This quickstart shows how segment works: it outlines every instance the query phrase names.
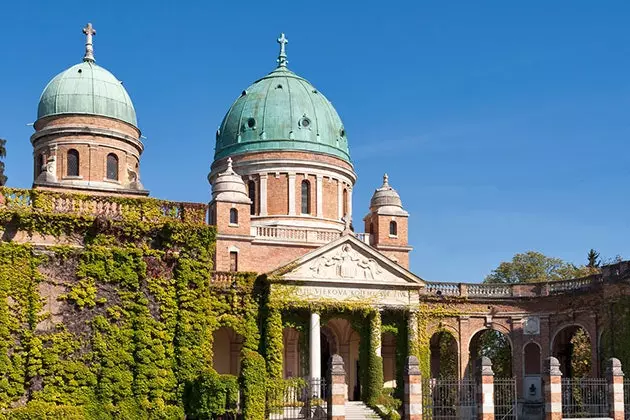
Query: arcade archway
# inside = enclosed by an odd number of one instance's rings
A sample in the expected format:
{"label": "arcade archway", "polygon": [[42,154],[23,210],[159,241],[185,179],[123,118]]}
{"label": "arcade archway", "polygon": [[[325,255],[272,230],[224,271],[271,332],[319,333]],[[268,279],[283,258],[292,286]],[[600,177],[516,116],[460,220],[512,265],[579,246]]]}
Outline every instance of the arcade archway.
{"label": "arcade archway", "polygon": [[470,342],[469,349],[469,358],[470,362],[467,371],[467,375],[474,374],[474,363],[480,357],[484,356],[490,358],[495,376],[507,378],[512,376],[512,346],[509,337],[505,334],[499,331],[491,329],[484,329],[474,334]]}
{"label": "arcade archway", "polygon": [[552,342],[552,355],[558,359],[562,373],[566,377],[573,378],[590,376],[592,369],[592,350],[591,339],[585,329],[579,325],[574,325],[566,326],[558,331],[555,335]]}
{"label": "arcade archway", "polygon": [[432,378],[457,378],[459,370],[458,367],[458,345],[454,336],[448,331],[441,330],[433,334],[430,340],[430,366]]}
{"label": "arcade archway", "polygon": [[238,375],[240,371],[240,367],[241,351],[243,343],[243,337],[235,332],[231,327],[221,327],[213,332],[213,367],[218,374],[225,374]]}

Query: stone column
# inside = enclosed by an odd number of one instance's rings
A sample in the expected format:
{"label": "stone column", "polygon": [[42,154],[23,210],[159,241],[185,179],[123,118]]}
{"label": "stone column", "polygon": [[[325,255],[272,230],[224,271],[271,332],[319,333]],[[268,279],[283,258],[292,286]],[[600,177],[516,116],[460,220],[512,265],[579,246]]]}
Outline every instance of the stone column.
{"label": "stone column", "polygon": [[296,177],[296,173],[289,173],[288,176],[288,215],[296,215],[296,183],[295,185]]}
{"label": "stone column", "polygon": [[622,369],[621,362],[616,358],[611,358],[607,360],[606,375],[608,382],[608,395],[609,417],[615,420],[625,420],[624,409],[624,387],[623,389],[624,375]]}
{"label": "stone column", "polygon": [[382,323],[381,312],[380,310],[375,313],[373,323],[374,330],[372,331],[373,337],[374,352],[377,357],[382,357]]}
{"label": "stone column", "polygon": [[418,336],[418,329],[417,314],[414,310],[410,310],[408,317],[407,323],[408,335],[408,351],[410,354],[412,350],[418,350],[413,347],[417,344]]}
{"label": "stone column", "polygon": [[259,196],[260,203],[260,216],[267,216],[267,186],[268,174],[260,174],[260,198]]}
{"label": "stone column", "polygon": [[544,360],[543,373],[543,390],[545,402],[545,420],[562,420],[562,385],[561,380],[562,374],[560,370],[560,362],[554,357],[549,357]]}
{"label": "stone column", "polygon": [[316,175],[316,217],[321,218],[323,217],[323,176],[321,175]]}
{"label": "stone column", "polygon": [[403,412],[403,420],[422,420],[423,411],[422,408],[422,387],[421,374],[419,368],[419,362],[416,356],[407,356],[404,368],[404,373],[403,377],[404,383]]}
{"label": "stone column", "polygon": [[476,372],[478,387],[478,391],[480,395],[479,401],[480,405],[478,413],[478,420],[494,420],[494,413],[495,409],[494,404],[494,374],[492,368],[492,361],[487,357],[484,356],[476,360]]}
{"label": "stone column", "polygon": [[330,391],[327,403],[328,408],[327,413],[327,418],[331,420],[345,420],[345,407],[347,391],[347,385],[345,379],[344,363],[342,357],[335,353],[330,359],[329,364],[330,376],[329,381]]}
{"label": "stone column", "polygon": [[[309,359],[310,363],[310,378],[313,384],[319,384],[319,380],[321,376],[321,360],[320,327],[320,315],[312,311],[310,319],[310,349],[309,353],[310,357]],[[317,385],[317,394],[319,394],[319,385]]]}

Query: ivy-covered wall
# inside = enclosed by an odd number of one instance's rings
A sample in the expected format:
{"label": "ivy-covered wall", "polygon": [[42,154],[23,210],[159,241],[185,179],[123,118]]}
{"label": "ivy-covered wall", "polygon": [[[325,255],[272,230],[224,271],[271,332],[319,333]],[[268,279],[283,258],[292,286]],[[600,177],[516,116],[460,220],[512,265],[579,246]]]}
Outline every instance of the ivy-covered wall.
{"label": "ivy-covered wall", "polygon": [[[253,392],[243,400],[243,410],[250,410],[252,419],[259,416],[260,387],[264,398],[265,362],[258,353],[260,345],[256,275],[245,273],[234,276],[228,284],[214,283],[211,276],[216,231],[197,218],[173,217],[165,212],[163,202],[152,199],[121,201],[115,218],[52,211],[51,202],[57,195],[33,192],[27,195],[3,190],[4,207],[0,211],[0,227],[5,241],[0,242],[0,418],[175,419],[191,413],[202,417],[217,401],[207,401],[203,407],[191,400],[215,383],[212,368],[212,332],[221,326],[231,327],[245,339],[241,383]],[[36,246],[30,241],[10,241],[27,237],[81,246]],[[236,379],[223,378],[226,399],[233,406]],[[72,197],[76,202],[88,198],[78,195]]]}

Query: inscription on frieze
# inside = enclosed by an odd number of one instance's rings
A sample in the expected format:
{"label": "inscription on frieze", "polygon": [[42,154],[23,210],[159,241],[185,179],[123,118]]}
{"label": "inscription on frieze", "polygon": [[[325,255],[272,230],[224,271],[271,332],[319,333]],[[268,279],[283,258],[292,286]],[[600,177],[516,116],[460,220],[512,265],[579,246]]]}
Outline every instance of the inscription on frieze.
{"label": "inscription on frieze", "polygon": [[309,300],[324,299],[344,300],[353,301],[362,300],[373,301],[374,303],[394,305],[410,305],[410,292],[405,290],[356,288],[342,287],[310,286],[295,286],[295,294],[300,298]]}

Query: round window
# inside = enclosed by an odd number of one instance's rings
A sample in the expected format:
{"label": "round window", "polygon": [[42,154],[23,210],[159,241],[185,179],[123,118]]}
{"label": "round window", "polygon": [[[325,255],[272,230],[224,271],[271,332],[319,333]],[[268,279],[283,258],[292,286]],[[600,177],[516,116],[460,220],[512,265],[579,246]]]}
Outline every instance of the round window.
{"label": "round window", "polygon": [[345,137],[345,130],[346,129],[342,128],[340,130],[340,135],[341,137]]}
{"label": "round window", "polygon": [[256,120],[254,118],[250,118],[247,120],[247,124],[248,128],[252,129],[255,128],[256,124]]}
{"label": "round window", "polygon": [[302,128],[309,128],[311,124],[311,120],[309,118],[305,117],[303,117],[300,121],[300,123],[299,123]]}

